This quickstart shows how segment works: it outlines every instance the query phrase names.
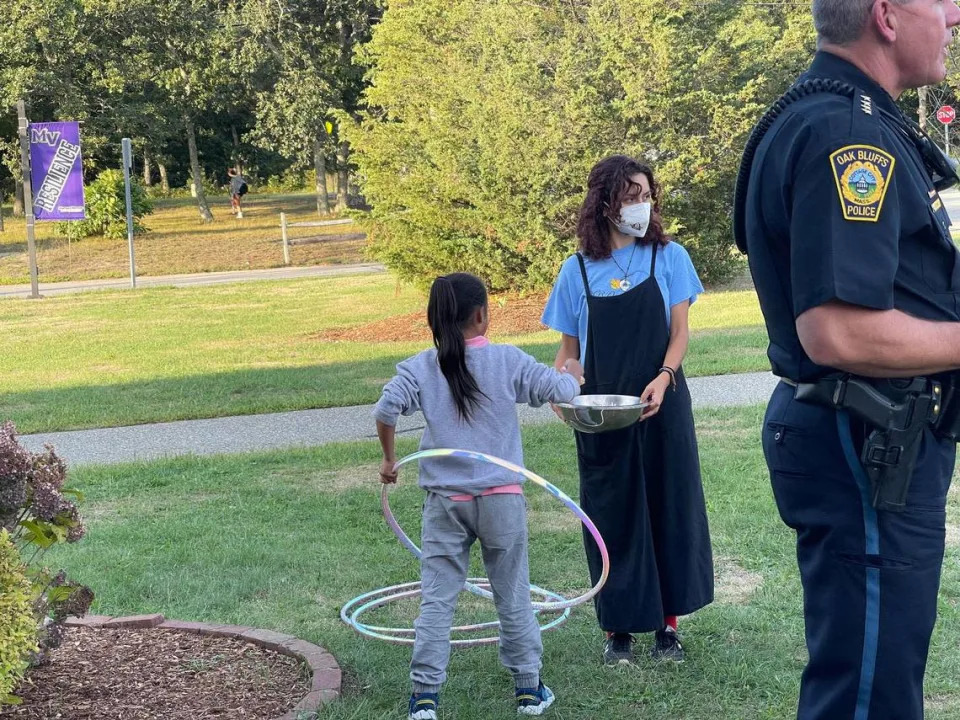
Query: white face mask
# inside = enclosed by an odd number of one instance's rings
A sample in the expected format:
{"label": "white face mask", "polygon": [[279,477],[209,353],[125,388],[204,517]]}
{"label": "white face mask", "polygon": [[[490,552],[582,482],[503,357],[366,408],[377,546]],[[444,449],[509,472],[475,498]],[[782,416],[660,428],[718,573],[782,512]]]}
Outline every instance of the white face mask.
{"label": "white face mask", "polygon": [[618,230],[626,235],[640,238],[644,237],[649,225],[651,213],[651,202],[643,202],[622,207],[620,214],[620,221],[617,225]]}

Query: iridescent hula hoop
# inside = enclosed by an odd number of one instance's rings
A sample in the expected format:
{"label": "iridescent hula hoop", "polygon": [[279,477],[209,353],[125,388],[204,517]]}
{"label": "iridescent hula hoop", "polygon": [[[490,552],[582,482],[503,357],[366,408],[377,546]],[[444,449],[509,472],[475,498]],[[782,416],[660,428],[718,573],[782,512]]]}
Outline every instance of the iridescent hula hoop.
{"label": "iridescent hula hoop", "polygon": [[[531,592],[545,600],[533,602],[535,613],[561,613],[556,618],[541,626],[542,631],[555,629],[568,619],[571,609],[592,599],[604,585],[609,573],[609,559],[606,546],[595,524],[573,500],[561,490],[532,471],[492,455],[473,451],[453,449],[432,449],[417,452],[403,458],[393,467],[397,469],[406,464],[426,458],[445,457],[459,457],[494,464],[521,475],[559,499],[586,527],[600,550],[602,561],[602,573],[596,584],[582,595],[569,599],[555,592],[531,585]],[[342,607],[340,615],[343,622],[365,636],[397,644],[413,645],[415,630],[408,628],[397,628],[369,625],[359,621],[363,613],[395,601],[416,596],[422,592],[420,582],[412,582],[378,589],[353,598]],[[419,559],[422,553],[420,549],[407,535],[399,525],[389,505],[388,496],[389,485],[384,484],[381,493],[381,507],[388,525],[404,547]],[[492,599],[487,578],[468,578],[463,589],[479,596]],[[498,643],[498,636],[455,639],[450,642],[455,646],[472,646]],[[453,627],[453,633],[474,633],[498,627],[498,621]]]}

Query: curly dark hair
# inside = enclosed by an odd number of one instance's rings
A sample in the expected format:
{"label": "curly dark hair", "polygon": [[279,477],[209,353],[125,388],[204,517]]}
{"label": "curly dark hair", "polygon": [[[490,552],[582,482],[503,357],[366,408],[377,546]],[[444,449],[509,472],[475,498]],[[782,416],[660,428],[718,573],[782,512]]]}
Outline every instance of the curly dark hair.
{"label": "curly dark hair", "polygon": [[577,229],[580,250],[586,257],[596,260],[611,257],[612,245],[610,237],[610,224],[619,222],[619,211],[631,185],[630,177],[638,173],[645,174],[650,184],[652,209],[649,227],[644,237],[635,239],[640,246],[655,243],[666,245],[671,241],[664,233],[659,213],[659,188],[651,168],[626,155],[615,155],[606,158],[595,165],[589,174],[586,198],[581,207]]}

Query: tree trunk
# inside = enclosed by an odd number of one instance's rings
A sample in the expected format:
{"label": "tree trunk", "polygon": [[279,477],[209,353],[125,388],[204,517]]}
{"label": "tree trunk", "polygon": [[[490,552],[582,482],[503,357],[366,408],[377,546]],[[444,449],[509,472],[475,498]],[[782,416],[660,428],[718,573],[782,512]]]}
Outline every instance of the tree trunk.
{"label": "tree trunk", "polygon": [[143,159],[143,179],[145,187],[152,187],[151,159],[149,153],[144,152]]}
{"label": "tree trunk", "polygon": [[25,214],[24,198],[22,181],[18,178],[15,184],[15,191],[13,209],[13,215],[16,217],[23,217]]}
{"label": "tree trunk", "polygon": [[166,165],[162,162],[158,162],[158,168],[161,184],[161,189],[164,194],[169,194],[170,188],[168,174]]}
{"label": "tree trunk", "polygon": [[237,173],[241,175],[243,174],[243,168],[241,158],[239,137],[235,126],[231,123],[231,130],[234,149],[233,150],[234,167]]}
{"label": "tree trunk", "polygon": [[0,192],[0,232],[4,232],[3,211],[3,205],[4,195]]}
{"label": "tree trunk", "polygon": [[921,128],[922,129],[926,130],[928,112],[929,94],[929,87],[924,86],[919,88],[918,89],[919,104],[918,115],[918,121]]}
{"label": "tree trunk", "polygon": [[347,209],[349,204],[348,187],[349,177],[349,166],[348,168],[350,148],[348,141],[341,141],[339,148],[337,161],[338,171],[338,185],[337,210],[342,211]]}
{"label": "tree trunk", "polygon": [[[349,203],[349,159],[350,147],[348,141],[341,138],[337,158],[338,184],[337,211],[347,210]],[[345,69],[350,67],[353,49],[352,44],[352,27],[342,18],[337,24],[339,30],[340,50],[340,68]]]}
{"label": "tree trunk", "polygon": [[313,142],[313,152],[314,166],[316,177],[315,184],[315,188],[317,196],[317,209],[319,215],[330,214],[330,206],[327,187],[326,168],[326,157],[323,144],[319,138],[315,138]]}
{"label": "tree trunk", "polygon": [[191,118],[186,113],[183,117],[187,138],[191,170],[199,211],[203,222],[212,222],[214,218],[207,202],[204,191],[202,173],[197,150],[195,127]]}

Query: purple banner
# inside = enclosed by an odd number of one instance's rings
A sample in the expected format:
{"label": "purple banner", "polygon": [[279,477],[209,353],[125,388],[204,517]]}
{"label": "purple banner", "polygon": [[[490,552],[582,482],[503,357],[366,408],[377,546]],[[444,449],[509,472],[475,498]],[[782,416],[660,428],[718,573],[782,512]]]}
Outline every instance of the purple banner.
{"label": "purple banner", "polygon": [[31,171],[34,217],[39,221],[85,220],[84,195],[79,128],[78,122],[52,122],[48,123],[33,123],[29,124]]}

